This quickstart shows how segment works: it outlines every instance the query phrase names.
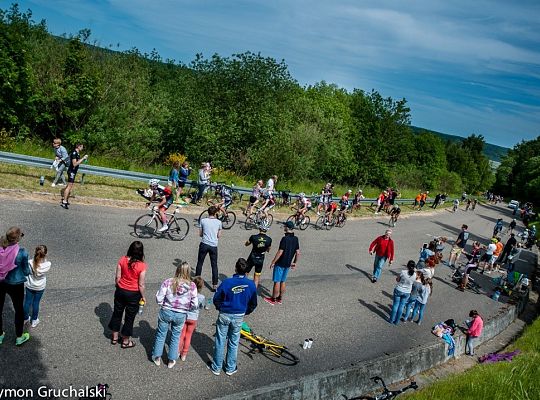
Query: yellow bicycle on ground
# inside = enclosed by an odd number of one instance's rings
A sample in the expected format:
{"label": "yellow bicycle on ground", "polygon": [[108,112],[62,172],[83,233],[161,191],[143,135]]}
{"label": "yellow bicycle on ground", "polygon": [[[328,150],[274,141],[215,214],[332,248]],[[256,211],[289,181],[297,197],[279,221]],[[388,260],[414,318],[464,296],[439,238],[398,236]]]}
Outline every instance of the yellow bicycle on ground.
{"label": "yellow bicycle on ground", "polygon": [[249,343],[250,353],[259,352],[269,359],[277,363],[285,365],[296,365],[299,361],[298,357],[291,353],[286,346],[275,342],[260,335],[255,334],[251,328],[244,322],[240,332],[242,338]]}

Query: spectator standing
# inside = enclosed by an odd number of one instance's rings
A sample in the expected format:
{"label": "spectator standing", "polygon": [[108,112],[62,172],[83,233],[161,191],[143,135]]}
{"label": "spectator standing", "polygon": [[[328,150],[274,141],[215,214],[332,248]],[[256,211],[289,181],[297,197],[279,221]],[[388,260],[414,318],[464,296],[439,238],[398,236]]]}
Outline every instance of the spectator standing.
{"label": "spectator standing", "polygon": [[160,306],[157,329],[152,354],[152,360],[157,366],[161,366],[161,359],[167,334],[170,327],[171,333],[168,355],[168,367],[169,369],[174,367],[178,358],[180,337],[189,311],[198,307],[198,296],[196,284],[190,280],[190,265],[186,262],[182,262],[176,269],[174,277],[165,280],[162,284],[156,295],[157,302]]}
{"label": "spectator standing", "polygon": [[432,279],[422,276],[422,287],[416,299],[414,307],[412,314],[410,318],[413,322],[418,313],[418,317],[415,322],[419,325],[421,324],[428,299],[432,292]]}
{"label": "spectator standing", "polygon": [[279,248],[273,260],[270,265],[270,269],[274,268],[273,275],[273,289],[271,297],[265,297],[264,300],[271,305],[282,304],[282,299],[286,290],[286,280],[290,269],[296,269],[300,256],[299,240],[294,234],[294,223],[291,221],[287,221],[284,226],[285,232],[284,236],[280,240]]}
{"label": "spectator standing", "polygon": [[431,204],[431,208],[436,209],[438,205],[441,198],[441,194],[439,193],[435,196],[432,206]]}
{"label": "spectator standing", "polygon": [[76,175],[78,171],[80,164],[84,162],[88,159],[88,155],[84,155],[81,159],[80,154],[84,147],[83,144],[78,143],[75,148],[70,155],[70,161],[69,166],[67,171],[68,177],[68,183],[66,188],[63,194],[61,205],[63,208],[68,209],[69,203],[69,197],[74,185]]}
{"label": "spectator standing", "polygon": [[216,206],[210,206],[208,210],[209,217],[201,219],[199,230],[199,235],[202,239],[199,246],[198,258],[195,275],[197,276],[201,276],[203,264],[207,254],[209,254],[212,272],[212,291],[216,290],[218,282],[218,243],[222,230],[222,224],[220,220],[215,217],[218,210]]}
{"label": "spectator standing", "polygon": [[493,236],[493,237],[497,237],[498,236],[501,231],[502,233],[503,227],[503,222],[502,218],[498,218],[498,219],[494,227]]}
{"label": "spectator standing", "polygon": [[177,196],[179,196],[182,194],[188,178],[191,173],[192,169],[189,167],[189,163],[186,161],[184,161],[181,166],[179,171],[178,188]]}
{"label": "spectator standing", "polygon": [[448,263],[449,267],[455,267],[455,264],[459,258],[459,257],[465,248],[468,238],[469,238],[468,225],[462,224],[461,231],[458,236],[453,246],[449,256]]}
{"label": "spectator standing", "polygon": [[224,280],[218,288],[213,298],[213,302],[219,313],[216,323],[215,345],[214,350],[213,362],[208,364],[208,367],[214,375],[220,375],[224,359],[223,354],[225,350],[225,343],[227,343],[227,353],[225,361],[225,373],[230,376],[237,372],[237,358],[238,346],[240,338],[240,332],[243,321],[244,315],[248,315],[254,311],[257,306],[257,297],[255,284],[245,276],[247,268],[247,263],[245,259],[241,258],[237,260],[233,277]]}
{"label": "spectator standing", "polygon": [[192,335],[196,328],[198,323],[199,313],[202,308],[206,306],[206,301],[205,297],[201,292],[204,286],[204,280],[198,276],[193,279],[197,289],[197,295],[198,305],[194,307],[189,311],[187,313],[186,320],[183,327],[180,339],[179,346],[179,351],[182,361],[185,361],[190,347]]}
{"label": "spectator standing", "polygon": [[264,220],[259,226],[259,234],[250,236],[248,240],[245,242],[245,246],[252,246],[252,250],[247,259],[248,267],[246,275],[250,273],[253,268],[255,269],[253,280],[257,288],[258,286],[265,258],[265,253],[269,252],[271,248],[272,240],[267,234],[268,228],[268,223]]}
{"label": "spectator standing", "polygon": [[514,230],[516,227],[517,223],[515,218],[510,222],[507,233],[512,234]]}
{"label": "spectator standing", "polygon": [[27,280],[27,276],[31,273],[29,264],[27,251],[19,245],[20,240],[24,235],[19,227],[10,227],[4,236],[0,238],[0,344],[2,344],[6,334],[3,330],[3,311],[6,294],[10,296],[15,312],[15,320],[16,346],[20,346],[31,338],[28,332],[23,332],[24,328],[24,284]]}
{"label": "spectator standing", "polygon": [[[28,276],[25,285],[24,318],[26,323],[31,322],[31,327],[34,328],[38,325],[40,321],[38,317],[40,302],[45,290],[46,284],[46,276],[50,269],[52,263],[47,260],[47,247],[44,245],[40,245],[36,247],[33,259],[29,261],[31,270],[31,272]],[[31,317],[30,314],[30,309],[32,309]]]}
{"label": "spectator standing", "polygon": [[416,279],[416,275],[415,268],[416,264],[414,260],[410,260],[407,264],[407,270],[402,270],[399,276],[396,278],[397,284],[394,289],[393,298],[393,302],[391,314],[389,321],[397,326],[402,316],[404,308],[410,296],[413,285]]}
{"label": "spectator standing", "polygon": [[61,145],[62,141],[58,138],[53,139],[53,147],[55,151],[56,174],[51,186],[54,187],[57,185],[59,180],[61,181],[61,185],[66,186],[66,181],[64,176],[64,172],[69,164],[69,159],[70,161],[69,155],[65,147]]}
{"label": "spectator standing", "polygon": [[380,277],[381,272],[383,267],[388,259],[390,266],[393,262],[395,253],[394,241],[391,239],[392,231],[391,229],[387,229],[384,235],[377,237],[370,245],[368,250],[371,255],[375,254],[374,265],[374,269],[372,278],[372,282],[375,283]]}
{"label": "spectator standing", "polygon": [[200,202],[208,186],[210,177],[210,172],[207,166],[207,163],[202,163],[200,168],[198,172],[198,177],[197,181],[198,187],[198,192],[195,200],[196,202]]}
{"label": "spectator standing", "polygon": [[176,196],[178,197],[178,193],[179,173],[179,169],[180,165],[178,161],[175,161],[169,174],[168,182],[169,184],[174,190],[175,187],[177,192]]}
{"label": "spectator standing", "polygon": [[479,314],[477,310],[471,310],[468,317],[473,318],[469,321],[467,321],[468,331],[467,329],[466,350],[466,355],[474,356],[474,346],[477,338],[482,334],[483,328],[483,320]]}
{"label": "spectator standing", "polygon": [[[121,345],[122,349],[132,348],[136,345],[131,339],[135,317],[138,311],[139,303],[143,304],[146,302],[145,293],[145,278],[147,265],[144,261],[144,249],[143,244],[139,241],[134,241],[131,244],[125,256],[121,257],[116,267],[114,303],[113,313],[108,326],[112,331],[111,344],[114,345],[119,342],[119,332],[122,336]],[[120,330],[123,315],[124,317],[124,323],[120,333]]]}
{"label": "spectator standing", "polygon": [[[483,263],[482,268],[481,274],[484,274],[484,272],[490,274],[493,268],[493,265],[495,261],[494,252],[495,252],[497,248],[496,243],[498,242],[496,238],[492,238],[489,244],[485,247],[486,249],[485,253],[481,256],[480,263]],[[487,272],[486,269],[486,263],[487,265]]]}

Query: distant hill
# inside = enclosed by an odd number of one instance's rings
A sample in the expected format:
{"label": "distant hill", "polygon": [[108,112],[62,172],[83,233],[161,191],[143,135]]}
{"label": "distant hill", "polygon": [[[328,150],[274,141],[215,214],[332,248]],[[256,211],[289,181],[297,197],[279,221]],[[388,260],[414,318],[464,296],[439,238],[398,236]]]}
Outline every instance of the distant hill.
{"label": "distant hill", "polygon": [[[492,144],[486,143],[483,150],[484,154],[488,157],[488,159],[496,162],[500,162],[502,157],[508,154],[509,148],[504,147]],[[463,141],[464,138],[460,136],[452,135],[447,134],[427,129],[414,126],[411,126],[412,131],[417,134],[426,131],[434,134],[440,136],[443,140],[448,141]]]}

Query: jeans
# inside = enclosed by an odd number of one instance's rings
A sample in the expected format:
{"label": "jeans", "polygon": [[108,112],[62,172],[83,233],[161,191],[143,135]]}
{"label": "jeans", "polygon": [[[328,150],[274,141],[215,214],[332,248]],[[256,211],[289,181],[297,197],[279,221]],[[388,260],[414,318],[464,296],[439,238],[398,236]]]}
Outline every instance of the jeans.
{"label": "jeans", "polygon": [[423,304],[416,300],[414,306],[413,312],[412,313],[411,320],[414,320],[415,317],[418,312],[418,318],[416,322],[419,323],[422,321],[426,304]]}
{"label": "jeans", "polygon": [[381,274],[383,265],[384,265],[387,259],[388,258],[383,256],[381,257],[376,254],[375,257],[374,262],[374,266],[373,277],[378,280]]}
{"label": "jeans", "polygon": [[410,296],[410,293],[404,293],[395,288],[393,295],[393,303],[391,315],[390,322],[397,325],[398,324],[403,313],[403,309],[408,300]]}
{"label": "jeans", "polygon": [[57,184],[60,179],[65,186],[66,182],[64,175],[64,171],[66,168],[66,164],[63,162],[62,162],[58,165],[58,169],[55,177],[53,181],[54,184]]}
{"label": "jeans", "polygon": [[477,338],[469,335],[467,335],[466,344],[466,354],[470,355],[474,355],[474,346],[476,339]]}
{"label": "jeans", "polygon": [[108,326],[113,332],[119,332],[122,321],[122,317],[125,310],[124,324],[121,332],[122,336],[127,337],[133,336],[132,335],[134,321],[138,311],[139,303],[141,296],[139,291],[130,291],[117,287],[114,296],[114,307],[110,322]]}
{"label": "jeans", "polygon": [[0,282],[0,335],[3,331],[3,310],[5,299],[6,294],[10,296],[15,312],[15,328],[16,336],[18,337],[22,336],[23,332],[24,324],[24,309],[23,305],[25,288],[23,283],[11,285],[4,282]]}
{"label": "jeans", "polygon": [[220,313],[216,322],[216,336],[213,361],[211,367],[213,371],[220,371],[223,366],[223,355],[225,347],[225,343],[227,343],[227,354],[225,362],[225,372],[233,372],[236,368],[237,355],[240,336],[240,332],[243,321],[243,315]]}
{"label": "jeans", "polygon": [[168,361],[176,361],[179,356],[179,351],[178,353],[180,337],[187,315],[187,313],[180,312],[176,312],[166,309],[161,308],[158,317],[158,323],[155,340],[152,352],[152,359],[154,359],[162,356],[167,334],[170,326],[171,330],[171,334],[169,346],[168,357]]}
{"label": "jeans", "polygon": [[205,191],[206,191],[208,185],[205,183],[201,184],[198,184],[198,192],[196,196],[196,201],[200,201],[201,200],[203,196]]}
{"label": "jeans", "polygon": [[38,319],[39,308],[41,299],[44,292],[44,290],[33,290],[26,288],[26,291],[24,303],[24,319],[27,320],[30,316],[30,308],[32,308],[31,320],[34,321]]}
{"label": "jeans", "polygon": [[403,310],[403,318],[406,322],[408,319],[412,320],[414,315],[413,311],[416,301],[416,297],[409,297],[405,306]]}
{"label": "jeans", "polygon": [[202,270],[202,266],[203,266],[206,255],[209,254],[212,272],[212,285],[218,285],[218,266],[217,262],[218,252],[218,247],[210,246],[201,242],[199,246],[198,258],[195,275],[197,276],[201,276]]}

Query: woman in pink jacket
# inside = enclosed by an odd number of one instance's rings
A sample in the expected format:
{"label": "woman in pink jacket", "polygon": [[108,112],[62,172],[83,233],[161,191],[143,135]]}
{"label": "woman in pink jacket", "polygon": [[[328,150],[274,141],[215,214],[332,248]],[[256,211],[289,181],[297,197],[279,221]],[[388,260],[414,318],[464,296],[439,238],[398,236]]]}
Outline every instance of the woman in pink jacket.
{"label": "woman in pink jacket", "polygon": [[476,339],[482,334],[483,326],[483,321],[477,310],[470,310],[469,317],[473,319],[467,322],[468,328],[467,332],[466,349],[466,354],[470,356],[474,356],[474,346]]}

